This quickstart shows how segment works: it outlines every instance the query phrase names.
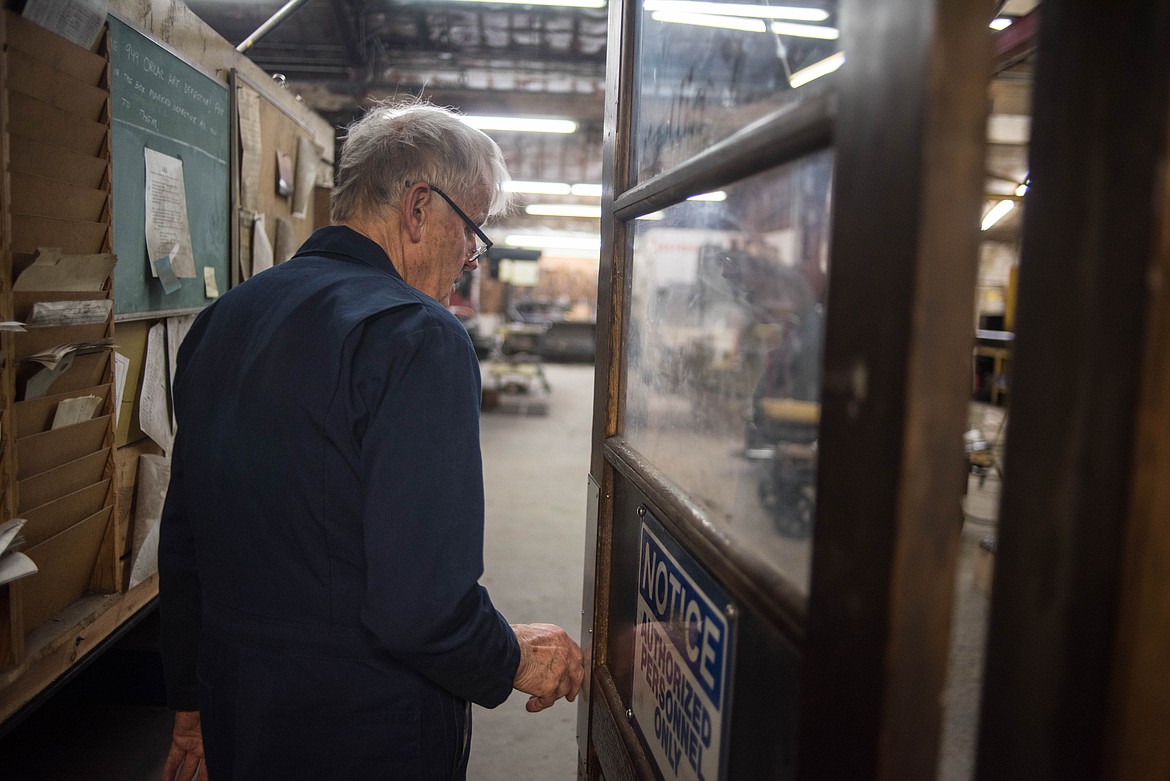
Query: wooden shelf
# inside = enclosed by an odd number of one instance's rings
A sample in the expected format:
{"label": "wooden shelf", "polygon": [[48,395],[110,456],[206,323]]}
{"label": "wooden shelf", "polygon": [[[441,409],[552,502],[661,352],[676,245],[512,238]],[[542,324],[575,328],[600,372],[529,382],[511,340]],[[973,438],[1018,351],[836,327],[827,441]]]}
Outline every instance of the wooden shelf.
{"label": "wooden shelf", "polygon": [[97,648],[126,622],[152,602],[158,594],[158,575],[154,575],[123,594],[91,595],[80,599],[43,626],[27,635],[23,663],[0,673],[0,722],[6,720],[69,670],[75,664]]}

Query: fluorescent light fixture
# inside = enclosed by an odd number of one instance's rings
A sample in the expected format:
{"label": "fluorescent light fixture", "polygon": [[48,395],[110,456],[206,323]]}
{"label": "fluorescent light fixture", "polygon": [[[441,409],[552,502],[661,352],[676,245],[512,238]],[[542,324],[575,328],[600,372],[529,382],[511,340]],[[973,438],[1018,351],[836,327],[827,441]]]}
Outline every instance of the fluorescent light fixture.
{"label": "fluorescent light fixture", "polygon": [[489,130],[523,132],[538,132],[567,134],[575,132],[578,124],[573,120],[540,118],[463,115],[460,118],[464,123],[481,130]]}
{"label": "fluorescent light fixture", "polygon": [[510,234],[505,237],[504,243],[510,246],[540,249],[552,249],[585,250],[600,251],[600,237],[595,235],[565,234],[551,234]]}
{"label": "fluorescent light fixture", "polygon": [[782,35],[829,40],[835,40],[839,38],[839,30],[835,28],[787,22],[772,22],[771,27],[772,32],[778,35]]}
{"label": "fluorescent light fixture", "polygon": [[540,6],[549,6],[579,8],[602,8],[606,6],[606,0],[451,0],[455,2],[472,2],[500,4],[516,4]]}
{"label": "fluorescent light fixture", "polygon": [[600,205],[576,204],[532,204],[525,208],[526,214],[537,216],[549,216],[576,217],[600,219],[601,215],[601,209]]}
{"label": "fluorescent light fixture", "polygon": [[518,181],[514,180],[505,183],[503,187],[506,192],[536,194],[567,195],[572,191],[568,183],[552,182],[528,181]]}
{"label": "fluorescent light fixture", "polygon": [[[601,197],[602,186],[598,184],[575,184],[570,188],[566,185],[564,190],[554,188],[559,183],[526,182],[513,183],[505,187],[511,191],[538,194],[548,193],[560,195],[569,193],[582,197]],[[600,206],[585,204],[531,204],[525,208],[526,213],[535,216],[556,216],[600,218],[601,214]],[[724,191],[714,191],[689,197],[687,200],[703,202],[723,202],[728,197]],[[656,212],[638,219],[662,219],[662,212]],[[520,189],[514,188],[516,184],[524,186]],[[528,190],[527,185],[538,185]],[[537,189],[545,186],[549,189]]]}
{"label": "fluorescent light fixture", "polygon": [[789,78],[791,88],[797,88],[837,70],[845,63],[845,55],[842,50],[832,55],[792,74]]}
{"label": "fluorescent light fixture", "polygon": [[725,16],[740,16],[758,19],[784,19],[815,22],[827,20],[829,13],[821,9],[813,8],[708,2],[693,0],[645,0],[643,7],[645,11],[667,11]]}
{"label": "fluorescent light fixture", "polygon": [[602,185],[590,183],[577,183],[572,185],[571,190],[571,194],[575,196],[588,197],[602,197]]}
{"label": "fluorescent light fixture", "polygon": [[[684,2],[662,3],[645,2],[645,9],[660,8],[651,12],[651,19],[660,22],[687,24],[748,32],[767,32],[764,18],[777,18],[772,14],[742,12],[736,15],[726,8],[772,10],[762,6],[731,6],[715,3]],[[829,40],[839,39],[839,32],[837,28],[775,20],[771,25],[773,34]],[[816,22],[827,18],[828,14],[820,10]]]}
{"label": "fluorescent light fixture", "polygon": [[981,229],[985,231],[991,228],[1001,220],[1014,208],[1015,204],[1013,200],[1001,200],[992,207],[983,218]]}
{"label": "fluorescent light fixture", "polygon": [[991,29],[999,31],[1008,28],[1014,21],[1005,17],[997,17],[990,22],[989,26]]}
{"label": "fluorescent light fixture", "polygon": [[656,11],[651,14],[651,20],[661,22],[693,25],[750,32],[767,32],[764,20],[677,11]]}

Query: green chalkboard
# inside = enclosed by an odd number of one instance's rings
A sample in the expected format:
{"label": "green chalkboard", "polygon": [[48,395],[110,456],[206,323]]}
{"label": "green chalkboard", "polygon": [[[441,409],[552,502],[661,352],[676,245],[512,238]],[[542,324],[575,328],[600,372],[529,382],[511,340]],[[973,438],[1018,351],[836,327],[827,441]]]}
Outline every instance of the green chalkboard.
{"label": "green chalkboard", "polygon": [[[118,259],[114,274],[116,319],[123,320],[198,310],[212,301],[206,295],[204,267],[214,268],[219,292],[226,290],[229,280],[230,235],[229,96],[227,85],[212,78],[131,25],[110,14],[110,61],[112,140],[113,246]],[[146,243],[146,148],[181,160],[195,278],[178,279],[178,288],[166,293],[162,281],[152,274]]]}

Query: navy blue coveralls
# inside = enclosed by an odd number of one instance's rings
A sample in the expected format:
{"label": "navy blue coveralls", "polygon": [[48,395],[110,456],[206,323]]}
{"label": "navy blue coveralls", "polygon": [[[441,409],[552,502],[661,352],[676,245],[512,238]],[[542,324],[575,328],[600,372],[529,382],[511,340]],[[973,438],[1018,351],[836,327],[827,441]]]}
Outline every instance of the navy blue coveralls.
{"label": "navy blue coveralls", "polygon": [[484,508],[479,433],[480,377],[478,363],[466,331],[444,306],[406,284],[380,246],[353,230],[335,226],[316,231],[294,258],[229,291],[197,318],[179,353],[174,392],[178,428],[160,539],[160,581],[163,646],[170,706],[200,712],[211,779],[462,779],[470,742],[470,701],[492,708],[509,695],[520,658],[516,638],[481,586]]}

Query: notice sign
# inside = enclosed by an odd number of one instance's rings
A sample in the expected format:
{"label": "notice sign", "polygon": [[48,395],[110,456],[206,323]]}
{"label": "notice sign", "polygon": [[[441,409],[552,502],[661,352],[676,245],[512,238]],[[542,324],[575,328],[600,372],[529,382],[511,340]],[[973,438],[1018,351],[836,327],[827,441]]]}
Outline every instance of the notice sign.
{"label": "notice sign", "polygon": [[725,594],[685,551],[669,538],[658,523],[646,515],[641,528],[639,558],[632,705],[633,718],[664,779],[692,779],[708,781],[723,778],[729,698],[729,670],[732,640],[731,607]]}

